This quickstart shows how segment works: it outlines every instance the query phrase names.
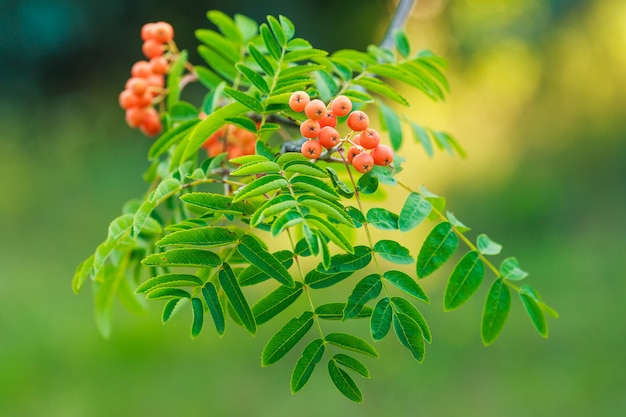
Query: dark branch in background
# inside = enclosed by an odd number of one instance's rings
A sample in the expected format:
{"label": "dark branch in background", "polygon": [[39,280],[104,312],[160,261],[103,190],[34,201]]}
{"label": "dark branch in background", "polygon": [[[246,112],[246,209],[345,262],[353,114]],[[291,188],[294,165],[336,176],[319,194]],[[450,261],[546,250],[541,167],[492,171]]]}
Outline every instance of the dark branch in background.
{"label": "dark branch in background", "polygon": [[398,29],[404,27],[405,23],[412,8],[416,0],[399,0],[398,6],[397,6],[391,21],[388,27],[384,37],[379,46],[383,48],[392,48],[394,44],[394,32]]}

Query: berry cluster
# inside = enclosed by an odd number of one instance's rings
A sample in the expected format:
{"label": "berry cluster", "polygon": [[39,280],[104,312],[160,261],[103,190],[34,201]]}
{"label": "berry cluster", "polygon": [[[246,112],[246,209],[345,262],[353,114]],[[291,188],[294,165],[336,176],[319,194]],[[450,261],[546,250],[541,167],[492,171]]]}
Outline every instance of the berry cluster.
{"label": "berry cluster", "polygon": [[228,152],[228,159],[232,159],[241,156],[255,154],[256,135],[249,131],[240,127],[231,124],[227,124],[218,130],[206,140],[202,147],[205,148],[209,157],[215,156],[224,152]]}
{"label": "berry cluster", "polygon": [[[348,97],[342,95],[338,96],[327,105],[322,100],[316,99],[311,100],[308,94],[303,91],[295,91],[289,99],[289,107],[296,112],[304,112],[308,118],[300,126],[300,133],[309,140],[302,145],[301,151],[304,156],[313,159],[320,157],[323,148],[330,150],[340,150],[346,142],[351,145],[347,152],[347,159],[358,172],[365,173],[371,171],[375,165],[388,166],[393,160],[393,150],[388,146],[380,143],[380,134],[374,129],[369,127],[369,117],[365,112],[358,110],[352,111],[352,103]],[[347,116],[346,122],[351,131],[343,138],[336,129],[337,117]]]}
{"label": "berry cluster", "polygon": [[146,136],[153,136],[159,133],[162,127],[158,112],[152,107],[153,101],[156,97],[162,94],[165,83],[165,76],[169,69],[169,61],[164,55],[165,50],[164,45],[172,42],[174,33],[172,26],[165,22],[147,23],[141,29],[141,37],[144,42],[141,50],[149,61],[141,60],[132,65],[131,76],[126,83],[125,88],[119,95],[119,103],[122,109],[126,110],[126,123],[133,128],[139,128]]}

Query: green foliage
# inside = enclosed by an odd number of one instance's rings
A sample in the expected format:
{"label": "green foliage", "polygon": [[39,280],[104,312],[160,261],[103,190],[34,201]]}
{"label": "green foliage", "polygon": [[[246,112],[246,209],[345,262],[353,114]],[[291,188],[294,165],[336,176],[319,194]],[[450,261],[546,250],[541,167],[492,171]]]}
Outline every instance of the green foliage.
{"label": "green foliage", "polygon": [[[346,149],[339,150],[340,160],[327,151],[315,162],[287,149],[299,138],[297,126],[304,118],[287,105],[292,92],[302,90],[327,102],[342,94],[350,98],[358,108],[377,108],[384,135],[396,152],[402,150],[404,122],[431,158],[437,149],[464,156],[464,151],[450,134],[421,126],[399,111],[397,106],[409,106],[407,87],[416,89],[435,101],[443,100],[449,91],[444,60],[428,51],[414,53],[403,30],[394,32],[395,50],[372,46],[365,52],[343,50],[330,54],[297,37],[293,23],[282,15],[259,25],[241,14],[232,18],[216,10],[206,14],[214,29],[197,29],[198,53],[207,66],[189,64],[186,51],[169,51],[174,58],[167,82],[168,96],[162,104],[165,129],[147,152],[151,166],[144,178],[151,184],[143,198],[128,205],[123,214],[111,222],[106,238],[76,270],[71,286],[76,293],[91,280],[97,326],[105,337],[110,333],[114,301],[117,296],[132,312],[142,310],[135,293],[163,304],[162,322],[167,323],[179,310],[191,312],[191,338],[201,337],[207,312],[219,336],[223,335],[230,320],[252,333],[271,320],[283,324],[261,351],[261,366],[273,364],[298,350],[289,386],[294,394],[303,388],[324,356],[331,381],[344,396],[359,403],[364,398],[351,374],[370,378],[368,367],[351,353],[378,359],[378,351],[353,330],[366,321],[372,341],[382,341],[393,328],[399,346],[405,347],[416,361],[423,362],[426,344],[433,341],[429,324],[415,303],[431,301],[417,281],[431,275],[449,263],[462,242],[468,250],[456,263],[447,282],[443,303],[444,311],[456,309],[476,294],[488,270],[494,275],[484,308],[480,331],[484,344],[491,344],[502,331],[511,306],[511,289],[519,294],[522,307],[541,336],[548,337],[547,315],[557,316],[532,287],[514,285],[528,275],[513,256],[504,259],[498,269],[485,257],[499,255],[503,247],[481,233],[474,244],[464,235],[471,230],[446,209],[446,200],[422,187],[402,182],[396,174],[401,170],[399,154],[391,166],[379,166],[360,176],[344,159]],[[254,136],[254,152],[231,158],[224,142],[223,153],[209,155],[201,148],[213,134],[225,136],[236,128]],[[199,81],[208,91],[200,108],[180,100],[185,77]],[[399,214],[377,199],[380,189],[407,195]],[[400,234],[412,232],[427,221],[434,222],[425,239],[412,238],[409,249],[396,241]],[[327,320],[335,320],[342,330],[328,333]],[[335,300],[316,305],[318,291]],[[249,287],[256,286],[256,303],[249,303]],[[363,195],[373,195],[372,206],[364,209]],[[344,281],[352,291],[346,295],[337,288]],[[400,270],[404,264],[412,274]]]}

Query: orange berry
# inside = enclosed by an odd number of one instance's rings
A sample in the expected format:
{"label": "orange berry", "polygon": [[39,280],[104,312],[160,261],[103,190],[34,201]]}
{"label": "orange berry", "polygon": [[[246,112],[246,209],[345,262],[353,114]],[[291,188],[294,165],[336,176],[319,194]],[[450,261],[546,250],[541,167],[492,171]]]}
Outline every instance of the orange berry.
{"label": "orange berry", "polygon": [[141,30],[141,39],[144,41],[154,38],[155,34],[155,23],[148,23],[144,24]]}
{"label": "orange berry", "polygon": [[144,108],[133,107],[126,110],[125,119],[127,124],[132,128],[136,128],[140,126],[144,120],[144,116],[145,110]]}
{"label": "orange berry", "polygon": [[131,69],[131,77],[145,78],[149,76],[152,72],[151,70],[151,66],[148,62],[144,60],[139,60],[141,61],[138,61],[134,64],[133,65]]}
{"label": "orange berry", "polygon": [[148,82],[143,78],[131,77],[126,83],[125,88],[130,91],[137,96],[141,96],[145,94],[147,90],[148,86]]}
{"label": "orange berry", "polygon": [[147,136],[153,136],[157,134],[161,131],[161,124],[160,117],[157,111],[153,108],[149,108],[145,110],[143,119],[139,127],[142,132]]}
{"label": "orange berry", "polygon": [[347,156],[348,162],[352,163],[354,157],[362,153],[364,149],[358,146],[353,146],[348,149]]}
{"label": "orange berry", "polygon": [[356,110],[358,111],[354,111],[348,116],[347,123],[350,129],[354,131],[363,131],[368,128],[369,122],[369,118],[365,112]]}
{"label": "orange berry", "polygon": [[319,137],[320,144],[325,148],[330,149],[339,144],[341,138],[338,132],[334,127],[330,126],[325,126],[320,130]]}
{"label": "orange berry", "polygon": [[306,105],[311,101],[309,95],[304,91],[295,91],[290,97],[289,101],[289,105],[292,110],[296,112],[300,112],[304,111]]}
{"label": "orange berry", "polygon": [[335,115],[341,117],[347,115],[352,109],[352,103],[350,99],[344,95],[340,95],[333,100],[331,104],[331,109]]}
{"label": "orange berry", "polygon": [[306,157],[311,159],[315,159],[320,156],[322,151],[322,147],[320,143],[316,140],[309,140],[303,144],[301,149],[301,153]]}
{"label": "orange berry", "polygon": [[169,69],[169,64],[167,59],[162,56],[158,56],[151,59],[149,63],[149,68],[151,73],[162,75],[166,75]]}
{"label": "orange berry", "polygon": [[310,119],[314,120],[318,120],[322,118],[326,113],[326,106],[323,101],[318,99],[314,99],[307,104],[304,109],[306,116]]}
{"label": "orange berry", "polygon": [[392,148],[386,145],[382,144],[374,148],[370,153],[374,160],[374,164],[384,166],[390,165],[393,161],[394,156]]}
{"label": "orange berry", "polygon": [[162,56],[164,52],[163,47],[161,43],[154,39],[147,39],[142,45],[142,51],[145,56],[150,59],[158,56]]}
{"label": "orange berry", "polygon": [[118,99],[121,108],[125,110],[135,107],[144,107],[139,105],[139,97],[135,95],[131,90],[125,89],[119,94]]}
{"label": "orange berry", "polygon": [[166,22],[161,21],[155,23],[154,30],[154,35],[153,39],[161,43],[166,43],[172,40],[174,36],[174,32],[173,28],[170,24]]}
{"label": "orange berry", "polygon": [[360,140],[360,145],[367,149],[374,149],[379,145],[380,141],[380,135],[374,128],[368,128],[362,132],[359,136]]}
{"label": "orange berry", "polygon": [[153,74],[146,78],[146,79],[148,86],[155,87],[163,88],[165,84],[165,80],[163,75],[162,75]]}
{"label": "orange berry", "polygon": [[310,119],[306,119],[300,126],[300,131],[302,135],[307,138],[315,138],[319,135],[320,131],[320,126],[318,121]]}
{"label": "orange berry", "polygon": [[153,94],[148,91],[144,95],[140,96],[136,96],[137,98],[137,107],[144,108],[152,105]]}
{"label": "orange berry", "polygon": [[320,124],[320,128],[321,127],[329,126],[334,127],[337,125],[337,119],[332,110],[326,110],[325,114],[318,120]]}
{"label": "orange berry", "polygon": [[369,153],[363,152],[353,157],[352,164],[357,171],[362,173],[366,173],[372,170],[374,165],[374,159]]}

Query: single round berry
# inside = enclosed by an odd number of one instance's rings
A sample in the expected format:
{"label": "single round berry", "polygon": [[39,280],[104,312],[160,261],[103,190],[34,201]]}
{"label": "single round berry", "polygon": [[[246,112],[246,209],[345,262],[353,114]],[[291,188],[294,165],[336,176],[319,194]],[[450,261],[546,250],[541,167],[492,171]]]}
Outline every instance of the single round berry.
{"label": "single round berry", "polygon": [[348,162],[352,163],[354,157],[362,153],[364,149],[358,146],[353,146],[349,148],[347,152],[347,156]]}
{"label": "single round berry", "polygon": [[359,136],[360,141],[360,145],[367,149],[374,149],[379,145],[380,141],[380,137],[379,132],[372,128],[368,128],[362,132]]}
{"label": "single round berry", "polygon": [[386,145],[382,144],[374,148],[370,153],[374,160],[374,164],[384,166],[390,165],[393,161],[394,156],[392,148]]}
{"label": "single round berry", "polygon": [[143,78],[131,77],[126,83],[125,88],[130,91],[137,96],[141,96],[145,94],[147,90],[148,86],[148,81]]}
{"label": "single round berry", "polygon": [[126,89],[120,93],[118,98],[120,107],[125,110],[135,107],[142,107],[144,106],[139,106],[139,102],[140,98],[131,91]]}
{"label": "single round berry", "polygon": [[144,24],[141,30],[141,38],[144,42],[145,41],[149,39],[153,39],[155,35],[155,23],[147,23],[145,24]]}
{"label": "single round berry", "polygon": [[339,144],[341,138],[338,132],[334,127],[330,126],[326,126],[321,129],[319,135],[319,140],[321,145],[329,150]]}
{"label": "single round berry", "polygon": [[314,99],[307,104],[304,109],[306,116],[310,119],[314,120],[318,120],[322,118],[326,113],[326,106],[323,101],[318,99]]}
{"label": "single round berry", "polygon": [[363,131],[368,128],[369,122],[369,118],[365,112],[356,110],[352,112],[348,117],[347,121],[348,127],[354,131]]}
{"label": "single round berry", "polygon": [[145,56],[150,59],[158,56],[162,56],[164,52],[163,47],[161,43],[154,39],[147,39],[142,45],[142,51]]}
{"label": "single round berry", "polygon": [[320,126],[318,121],[310,119],[306,119],[300,126],[300,131],[302,135],[307,138],[317,138],[320,132]]}
{"label": "single round berry", "polygon": [[159,115],[157,111],[153,108],[149,108],[145,110],[143,119],[139,127],[142,132],[147,136],[153,136],[157,134],[161,131],[161,123]]}
{"label": "single round berry", "polygon": [[136,128],[140,126],[144,120],[145,109],[143,108],[133,107],[126,110],[125,118],[128,125],[132,128]]}
{"label": "single round berry", "polygon": [[151,59],[149,63],[149,68],[151,73],[160,75],[166,75],[169,69],[169,65],[168,60],[162,56],[158,56]]}
{"label": "single round berry", "polygon": [[303,144],[301,149],[301,153],[306,157],[311,159],[315,159],[320,156],[322,151],[322,147],[319,141],[315,140],[309,140]]}
{"label": "single round berry", "polygon": [[374,163],[374,158],[368,153],[364,152],[355,156],[352,161],[352,164],[357,171],[362,173],[366,173],[372,170]]}
{"label": "single round berry", "polygon": [[333,100],[331,104],[331,108],[333,112],[336,116],[341,117],[347,115],[352,109],[352,103],[350,99],[344,95],[340,95]]}
{"label": "single round berry", "polygon": [[295,91],[290,97],[289,101],[289,105],[292,110],[296,112],[300,112],[304,111],[306,105],[311,101],[309,95],[304,91]]}
{"label": "single round berry", "polygon": [[173,28],[170,24],[166,22],[161,21],[155,23],[154,30],[154,39],[161,43],[166,43],[172,40],[174,36],[174,32]]}
{"label": "single round berry", "polygon": [[165,80],[163,75],[162,75],[153,74],[146,78],[147,85],[151,87],[156,87],[163,88],[165,85]]}
{"label": "single round berry", "polygon": [[140,60],[133,65],[131,69],[131,77],[145,78],[149,76],[152,72],[150,63],[149,62],[144,60]]}
{"label": "single round berry", "polygon": [[332,110],[326,110],[325,114],[318,120],[322,128],[326,126],[335,127],[337,124],[337,119]]}
{"label": "single round berry", "polygon": [[136,96],[137,98],[137,107],[144,108],[149,106],[152,104],[153,94],[149,91],[144,94],[144,95],[140,96]]}

